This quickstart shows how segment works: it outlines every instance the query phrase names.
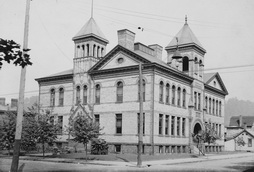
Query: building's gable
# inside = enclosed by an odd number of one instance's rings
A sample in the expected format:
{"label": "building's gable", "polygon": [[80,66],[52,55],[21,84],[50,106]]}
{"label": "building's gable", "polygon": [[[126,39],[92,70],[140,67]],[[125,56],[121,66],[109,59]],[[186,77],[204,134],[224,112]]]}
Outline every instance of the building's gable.
{"label": "building's gable", "polygon": [[[152,62],[143,57],[139,55],[134,52],[127,49],[126,48],[119,45],[118,45],[114,48],[105,56],[89,70],[89,73],[95,72],[96,71],[120,68],[123,67],[134,66],[139,64],[140,63],[150,63]],[[119,64],[118,59],[122,57],[123,58],[123,62]]]}
{"label": "building's gable", "polygon": [[125,67],[129,66],[138,65],[139,63],[139,61],[138,60],[123,52],[119,51],[118,53],[111,57],[111,59],[109,59],[102,67],[101,66],[99,70],[110,69],[114,68]]}
{"label": "building's gable", "polygon": [[207,84],[213,87],[222,91],[223,91],[223,90],[217,78],[215,77],[209,82],[211,83]]}
{"label": "building's gable", "polygon": [[210,89],[219,90],[219,92],[220,92],[226,95],[228,94],[228,92],[219,74],[220,73],[215,73],[211,74],[205,74],[204,81],[207,87],[208,86]]}

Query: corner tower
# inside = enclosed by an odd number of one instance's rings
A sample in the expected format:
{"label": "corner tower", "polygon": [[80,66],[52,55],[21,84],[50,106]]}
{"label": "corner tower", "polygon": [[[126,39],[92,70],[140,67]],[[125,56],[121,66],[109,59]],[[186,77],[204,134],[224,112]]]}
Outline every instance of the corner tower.
{"label": "corner tower", "polygon": [[109,43],[100,29],[93,18],[92,16],[89,20],[73,38],[72,40],[73,40],[75,45],[74,64],[74,74],[77,73],[81,73],[86,72],[96,63],[105,55],[106,49],[106,45]]}
{"label": "corner tower", "polygon": [[196,37],[190,28],[187,22],[187,18],[186,16],[184,25],[181,29],[176,35],[174,39],[169,43],[165,49],[167,52],[167,63],[173,67],[174,67],[175,61],[174,63],[175,59],[171,59],[178,46],[179,53],[181,54],[182,58],[181,60],[176,60],[179,64],[177,67],[179,70],[184,72],[190,76],[203,82],[204,57],[206,51]]}

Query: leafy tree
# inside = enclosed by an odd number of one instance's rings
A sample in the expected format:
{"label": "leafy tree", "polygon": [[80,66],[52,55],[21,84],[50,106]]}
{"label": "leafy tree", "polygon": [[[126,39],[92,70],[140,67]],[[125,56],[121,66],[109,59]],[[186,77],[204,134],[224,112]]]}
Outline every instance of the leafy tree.
{"label": "leafy tree", "polygon": [[204,126],[204,130],[203,130],[198,134],[197,135],[196,139],[197,137],[199,138],[201,142],[210,144],[211,143],[215,143],[216,140],[220,139],[220,138],[217,134],[213,127],[212,127],[211,123],[205,123]]}
{"label": "leafy tree", "polygon": [[16,43],[16,42],[12,40],[8,40],[2,39],[0,37],[0,70],[3,64],[2,61],[7,61],[5,62],[10,63],[12,60],[13,62],[13,64],[18,65],[24,67],[27,65],[32,65],[32,64],[30,60],[29,56],[26,52],[30,51],[30,49],[26,49],[22,50],[25,52],[23,57],[22,54],[24,53],[22,53],[20,45]]}
{"label": "leafy tree", "polygon": [[13,147],[13,146],[15,139],[16,121],[16,113],[11,111],[7,111],[3,116],[0,133],[0,146],[3,148],[8,150],[8,154],[10,155],[10,151]]}
{"label": "leafy tree", "polygon": [[87,160],[87,146],[88,142],[92,140],[94,138],[98,138],[100,134],[101,129],[98,124],[91,119],[86,116],[78,114],[71,122],[70,120],[70,133],[73,138],[73,140],[84,145],[86,153],[86,162]]}
{"label": "leafy tree", "polygon": [[244,140],[243,141],[243,137],[238,137],[236,140],[237,145],[241,147],[245,145],[246,144]]}
{"label": "leafy tree", "polygon": [[35,133],[37,141],[37,143],[41,143],[42,144],[43,152],[43,158],[45,154],[45,144],[52,146],[57,137],[58,125],[51,122],[50,120],[50,116],[51,116],[49,112],[48,111],[44,114],[37,114],[37,124]]}
{"label": "leafy tree", "polygon": [[37,127],[36,114],[32,113],[28,112],[30,113],[24,113],[24,117],[23,124],[21,143],[21,149],[28,152],[29,151],[34,150],[36,149],[37,137],[36,133]]}

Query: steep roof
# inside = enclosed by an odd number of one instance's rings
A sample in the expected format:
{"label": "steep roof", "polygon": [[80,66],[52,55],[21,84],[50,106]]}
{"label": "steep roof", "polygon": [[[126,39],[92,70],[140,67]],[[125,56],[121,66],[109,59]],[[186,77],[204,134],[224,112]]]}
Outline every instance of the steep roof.
{"label": "steep roof", "polygon": [[[205,52],[207,51],[203,48],[203,46],[202,45],[196,37],[192,31],[187,23],[187,20],[181,30],[177,33],[175,37],[179,38],[178,39],[178,46],[180,47],[182,46],[195,45],[199,48]],[[166,49],[175,48],[177,45],[177,41],[174,37],[168,45],[167,45]]]}
{"label": "steep roof", "polygon": [[89,20],[81,29],[73,38],[73,40],[79,39],[91,36],[93,36],[107,43],[109,42],[104,35],[98,26],[93,18],[91,17]]}
{"label": "steep roof", "polygon": [[216,74],[217,73],[204,73],[204,83],[206,83],[213,78]]}
{"label": "steep roof", "polygon": [[[242,125],[246,124],[248,126],[252,126],[254,122],[254,116],[242,116]],[[239,126],[240,124],[240,116],[234,116],[230,118],[230,121],[229,126]]]}

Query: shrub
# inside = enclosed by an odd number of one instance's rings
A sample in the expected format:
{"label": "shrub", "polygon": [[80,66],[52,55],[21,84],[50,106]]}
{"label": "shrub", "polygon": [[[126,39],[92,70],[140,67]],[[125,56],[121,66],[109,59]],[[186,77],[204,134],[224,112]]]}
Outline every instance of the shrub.
{"label": "shrub", "polygon": [[99,139],[95,138],[97,139],[93,139],[91,143],[91,154],[98,155],[104,155],[108,154],[108,146],[107,142],[103,139]]}

